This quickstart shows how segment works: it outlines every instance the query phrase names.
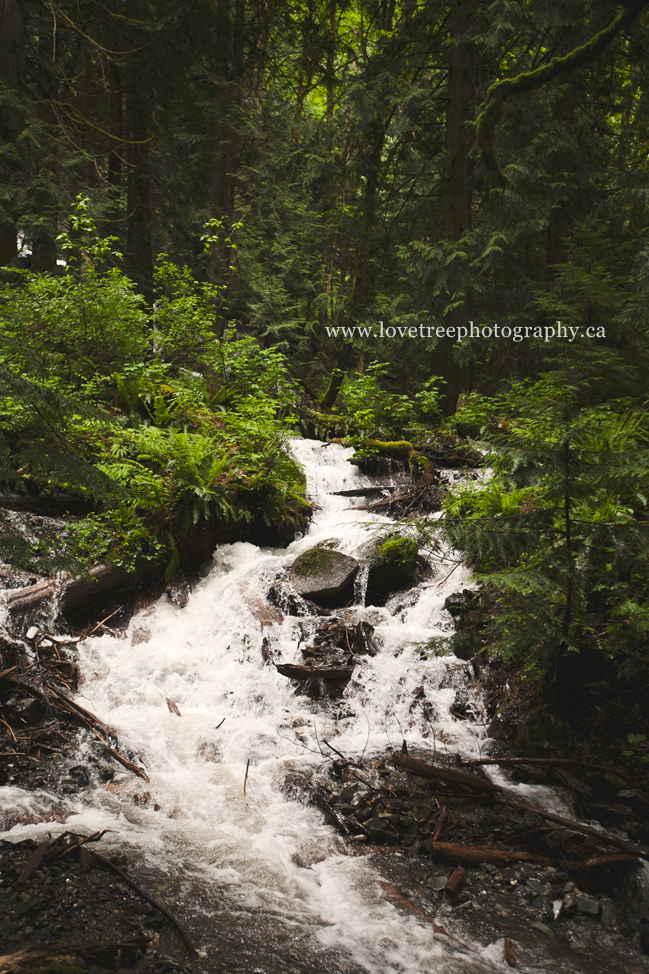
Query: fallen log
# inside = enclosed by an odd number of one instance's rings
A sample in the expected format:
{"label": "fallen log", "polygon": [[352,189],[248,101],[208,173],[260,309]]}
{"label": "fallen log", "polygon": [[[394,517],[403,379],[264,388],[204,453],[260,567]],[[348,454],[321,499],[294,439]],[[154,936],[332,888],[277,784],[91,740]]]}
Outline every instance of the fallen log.
{"label": "fallen log", "polygon": [[376,509],[389,506],[395,503],[413,501],[424,492],[425,489],[420,489],[400,490],[396,491],[389,496],[368,504],[358,506],[349,510],[359,511]]}
{"label": "fallen log", "polygon": [[603,765],[582,761],[575,759],[553,758],[503,757],[501,758],[487,758],[473,759],[462,761],[462,765],[473,766],[496,765],[508,766],[529,765],[545,765],[549,766],[560,765],[567,765],[588,767],[609,772],[617,770]]}
{"label": "fallen log", "polygon": [[330,680],[349,680],[353,673],[353,667],[314,667],[305,665],[293,664],[275,664],[277,671],[282,675],[292,679],[301,680],[317,679]]}
{"label": "fallen log", "polygon": [[451,783],[464,785],[473,788],[495,792],[502,790],[487,778],[471,774],[466,772],[448,768],[442,768],[419,759],[401,754],[397,754],[392,757],[393,764],[407,771],[427,778],[443,780]]}
{"label": "fallen log", "polygon": [[600,843],[613,845],[629,853],[633,856],[649,860],[649,848],[618,837],[605,830],[594,828],[549,812],[546,812],[519,802],[503,797],[495,797],[495,801],[506,806],[526,811],[562,826],[568,830],[583,834],[595,839]]}
{"label": "fallen log", "polygon": [[328,492],[332,496],[354,497],[365,496],[374,493],[379,493],[384,490],[389,490],[394,491],[398,489],[398,485],[390,484],[378,485]]}
{"label": "fallen log", "polygon": [[[85,575],[74,578],[43,579],[36,583],[19,589],[5,590],[4,601],[10,613],[21,614],[40,607],[45,601],[55,600],[58,594],[60,609],[65,610],[75,608],[107,592],[131,583],[136,576],[122,567],[105,564],[101,564],[90,569]],[[147,567],[146,575],[155,575],[158,571],[158,566]]]}
{"label": "fallen log", "polygon": [[490,846],[465,846],[460,844],[437,842],[433,841],[432,854],[446,860],[498,864],[504,865],[509,863],[522,862],[528,862],[545,866],[560,866],[565,869],[573,871],[582,870],[625,862],[637,863],[637,857],[628,855],[613,855],[592,857],[586,861],[578,860],[567,860],[559,858],[552,858],[529,852],[514,850],[505,850]]}

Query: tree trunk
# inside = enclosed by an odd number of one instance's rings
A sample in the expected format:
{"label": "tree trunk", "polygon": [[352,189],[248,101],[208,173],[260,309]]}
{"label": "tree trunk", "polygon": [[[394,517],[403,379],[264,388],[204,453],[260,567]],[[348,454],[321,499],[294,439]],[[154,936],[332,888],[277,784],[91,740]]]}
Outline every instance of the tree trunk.
{"label": "tree trunk", "polygon": [[[550,211],[548,220],[547,235],[546,265],[549,278],[554,276],[556,266],[567,262],[567,256],[566,243],[571,230],[571,222],[568,202],[564,199]],[[577,99],[575,80],[571,76],[567,89],[555,108],[554,118],[568,125],[573,114]],[[571,164],[571,152],[564,149],[555,160],[555,165],[557,172],[569,172]]]}
{"label": "tree trunk", "polygon": [[[210,191],[210,209],[211,217],[221,222],[223,228],[218,231],[219,243],[212,245],[210,252],[210,265],[209,269],[210,283],[217,285],[227,284],[228,253],[224,240],[226,223],[231,214],[231,188],[228,170],[229,150],[228,114],[229,108],[228,71],[230,0],[217,0],[217,23],[215,61],[215,87],[213,105],[212,161]],[[220,334],[224,327],[222,302],[217,309],[217,330]]]}
{"label": "tree trunk", "polygon": [[139,73],[132,63],[127,93],[127,108],[129,135],[127,189],[127,237],[126,258],[127,270],[148,302],[153,303],[153,261],[151,189],[149,163],[149,110],[141,91]]}
{"label": "tree trunk", "polygon": [[[3,0],[0,4],[0,78],[7,87],[18,94],[24,82],[26,65],[25,44],[24,0]],[[17,229],[9,207],[5,202],[0,210],[0,267],[10,264],[17,257]],[[7,142],[12,141],[18,136],[23,124],[22,114],[17,107],[5,106],[0,109],[0,139]],[[0,165],[0,184],[9,185],[9,167],[5,164]]]}
{"label": "tree trunk", "polygon": [[[448,106],[446,120],[446,147],[449,169],[443,192],[441,211],[442,238],[451,241],[456,241],[471,228],[472,186],[473,165],[470,156],[472,134],[466,123],[471,118],[470,107],[475,94],[475,53],[471,35],[478,0],[454,0],[450,18],[450,43],[448,89]],[[435,347],[432,359],[432,373],[443,377],[446,381],[444,410],[447,415],[455,411],[459,394],[469,389],[470,369],[468,364],[461,365],[455,357],[452,338],[443,338]],[[447,316],[446,326],[466,325],[470,314],[466,305]]]}
{"label": "tree trunk", "polygon": [[107,180],[110,188],[109,193],[111,199],[110,214],[106,227],[108,235],[119,236],[122,228],[120,219],[121,205],[122,163],[120,155],[123,151],[123,96],[121,74],[117,64],[112,59],[108,65],[110,122],[111,146],[107,160]]}
{"label": "tree trunk", "polygon": [[[55,273],[57,254],[57,202],[48,182],[55,180],[56,158],[56,142],[44,140],[42,151],[38,160],[39,177],[31,199],[32,210],[36,215],[31,230],[31,244],[32,254],[30,267],[33,271]],[[44,6],[40,9],[38,29],[39,34],[35,75],[38,83],[38,96],[36,106],[37,118],[47,127],[57,124],[53,106],[57,98],[56,69],[56,49],[54,23],[49,10]]]}

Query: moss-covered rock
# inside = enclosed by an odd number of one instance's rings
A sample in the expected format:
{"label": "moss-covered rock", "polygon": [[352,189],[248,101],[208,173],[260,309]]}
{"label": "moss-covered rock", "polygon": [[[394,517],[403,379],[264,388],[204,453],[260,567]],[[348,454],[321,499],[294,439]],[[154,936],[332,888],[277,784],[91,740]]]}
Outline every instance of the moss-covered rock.
{"label": "moss-covered rock", "polygon": [[353,581],[359,566],[357,560],[326,547],[315,547],[305,552],[297,558],[291,567],[289,575],[292,586],[298,594],[317,603],[328,604],[337,599],[343,606],[353,594]]}

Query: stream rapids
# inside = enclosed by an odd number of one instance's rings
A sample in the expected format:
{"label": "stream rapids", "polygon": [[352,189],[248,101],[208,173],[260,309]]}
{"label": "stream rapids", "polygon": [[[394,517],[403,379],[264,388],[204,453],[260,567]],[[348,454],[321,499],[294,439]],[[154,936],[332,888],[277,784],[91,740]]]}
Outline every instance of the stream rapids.
{"label": "stream rapids", "polygon": [[[417,916],[408,915],[385,895],[373,857],[353,854],[317,809],[288,796],[283,785],[290,773],[328,769],[325,739],[348,758],[372,757],[400,747],[403,737],[415,749],[478,757],[487,739],[485,725],[470,719],[459,721],[450,714],[457,690],[473,685],[472,665],[447,654],[422,659],[421,645],[449,637],[454,624],[443,606],[448,595],[468,585],[467,570],[450,555],[431,557],[433,573],[394,616],[384,607],[358,605],[336,612],[350,622],[368,621],[374,628],[381,649],[375,657],[363,657],[341,699],[312,699],[296,694],[295,685],[263,661],[263,640],[276,661],[299,664],[301,627],[319,620],[280,615],[267,599],[268,590],[299,554],[325,540],[335,540],[338,550],[350,556],[393,522],[378,514],[357,510],[365,499],[336,496],[335,492],[373,483],[348,462],[353,451],[340,445],[296,438],[291,447],[307,476],[307,497],[316,509],[308,533],[283,549],[261,549],[247,542],[220,546],[184,609],[163,598],[133,616],[124,640],[100,635],[79,644],[82,680],[76,700],[110,726],[152,779],[147,784],[126,771],[117,773],[109,787],[97,782],[73,796],[3,787],[0,802],[39,816],[56,806],[60,821],[15,826],[2,837],[15,841],[70,830],[81,833],[110,829],[101,846],[127,852],[142,885],[147,884],[182,920],[200,950],[193,971],[257,974],[400,974],[405,971],[438,974],[505,970],[501,943],[478,942],[460,918],[443,919],[447,928],[470,948],[456,949]],[[561,813],[567,810],[560,797],[548,788],[505,782],[509,789]],[[422,684],[433,711],[412,711],[413,694]],[[560,968],[542,963],[518,970],[551,972]],[[494,766],[488,772],[499,785],[506,781]]]}

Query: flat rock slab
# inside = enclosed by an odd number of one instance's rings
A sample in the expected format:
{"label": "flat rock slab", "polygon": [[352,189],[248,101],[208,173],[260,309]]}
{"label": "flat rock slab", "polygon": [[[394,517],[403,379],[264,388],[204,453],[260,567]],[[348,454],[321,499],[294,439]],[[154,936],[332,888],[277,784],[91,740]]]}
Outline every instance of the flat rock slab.
{"label": "flat rock slab", "polygon": [[294,590],[303,597],[311,600],[330,599],[342,592],[351,583],[359,567],[359,563],[351,557],[327,548],[313,548],[300,555],[291,566],[289,577]]}

